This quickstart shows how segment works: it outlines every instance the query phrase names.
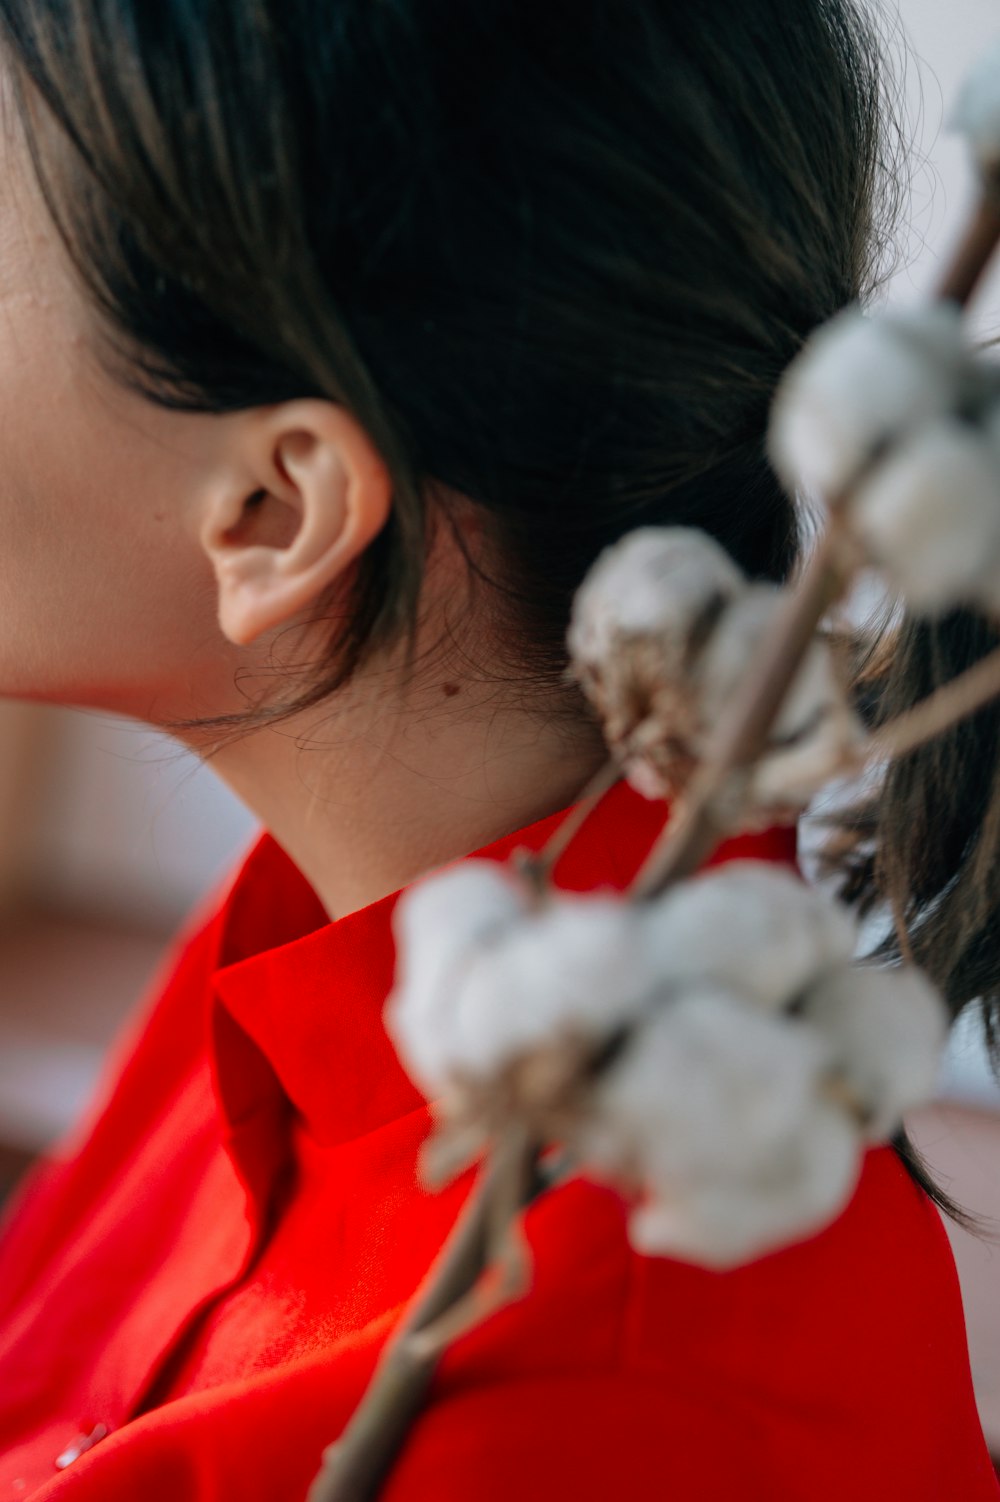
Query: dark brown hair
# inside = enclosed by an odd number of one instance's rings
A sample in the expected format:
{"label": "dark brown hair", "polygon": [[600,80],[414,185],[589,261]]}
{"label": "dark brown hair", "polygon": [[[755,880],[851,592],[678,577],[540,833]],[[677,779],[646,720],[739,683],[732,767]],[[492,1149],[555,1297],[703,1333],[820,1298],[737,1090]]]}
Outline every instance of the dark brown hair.
{"label": "dark brown hair", "polygon": [[[784,579],[796,556],[795,508],[769,467],[763,441],[776,380],[809,332],[849,301],[870,298],[888,273],[905,182],[905,152],[882,18],[860,0],[476,0],[9,0],[0,0],[0,24],[20,115],[48,206],[99,314],[100,349],[114,375],[159,404],[218,413],[310,394],[341,402],[357,416],[387,462],[395,486],[391,519],[361,560],[323,661],[302,694],[238,715],[176,724],[245,731],[325,700],[381,645],[412,634],[430,527],[450,517],[447,495],[457,492],[485,514],[497,564],[489,581],[499,654],[523,684],[565,699],[565,631],[572,595],[599,549],[638,524],[690,522],[715,535],[752,577]],[[930,1181],[901,1131],[894,1144],[914,1176],[948,1213],[960,1213]]]}
{"label": "dark brown hair", "polygon": [[[889,962],[906,955],[925,969],[944,995],[953,1022],[975,1003],[994,1077],[1000,1078],[1000,706],[994,701],[917,750],[888,764],[864,797],[826,820],[834,829],[821,854],[821,870],[838,878],[840,895],[863,913],[882,916],[886,932],[872,954]],[[899,621],[885,621],[858,642],[857,690],[860,709],[871,725],[885,724],[1000,646],[1000,632],[994,624],[967,610],[955,610],[938,620],[918,619],[904,613]]]}

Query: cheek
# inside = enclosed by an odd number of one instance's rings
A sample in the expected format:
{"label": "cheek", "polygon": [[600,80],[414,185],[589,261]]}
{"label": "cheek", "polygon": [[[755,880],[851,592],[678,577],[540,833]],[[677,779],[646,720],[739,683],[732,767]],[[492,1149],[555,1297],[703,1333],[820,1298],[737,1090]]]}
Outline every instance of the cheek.
{"label": "cheek", "polygon": [[60,358],[41,359],[46,345],[35,341],[31,359],[16,361],[9,339],[12,328],[0,318],[0,695],[83,705],[146,717],[155,702],[170,716],[213,712],[182,703],[186,687],[196,698],[212,700],[233,674],[224,659],[226,643],[217,625],[214,579],[209,561],[182,530],[184,476],[172,466],[169,452],[130,422],[80,374],[71,344]]}
{"label": "cheek", "polygon": [[91,315],[33,185],[26,158],[0,139],[4,160],[0,180],[0,695],[104,709],[146,719],[181,719],[244,707],[234,690],[235,652],[218,627],[216,586],[211,564],[188,526],[188,501],[204,471],[203,429],[156,409],[113,383],[99,368],[92,352]]}

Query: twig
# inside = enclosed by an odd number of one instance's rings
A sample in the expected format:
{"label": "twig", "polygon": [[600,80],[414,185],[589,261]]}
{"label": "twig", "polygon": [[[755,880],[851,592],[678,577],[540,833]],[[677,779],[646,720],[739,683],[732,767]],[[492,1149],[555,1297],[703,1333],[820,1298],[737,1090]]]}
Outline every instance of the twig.
{"label": "twig", "polygon": [[[938,689],[907,711],[892,719],[867,738],[861,748],[844,759],[836,775],[853,775],[873,760],[895,760],[911,753],[985,706],[1000,695],[1000,649],[996,649],[978,663]],[[889,895],[892,920],[900,953],[907,964],[915,962],[905,915],[898,891],[893,889]]]}
{"label": "twig", "polygon": [[[307,1502],[371,1502],[390,1468],[422,1403],[443,1350],[443,1341],[414,1339],[450,1316],[450,1312],[474,1293],[476,1282],[488,1264],[499,1234],[498,1211],[509,1206],[508,1224],[517,1205],[524,1206],[565,1179],[573,1170],[573,1158],[561,1154],[545,1164],[529,1151],[523,1126],[511,1122],[478,1176],[445,1243],[414,1298],[406,1318],[385,1347],[364,1395],[338,1440],[324,1451],[322,1467],[308,1494]],[[516,1291],[509,1279],[505,1284],[508,1295]],[[490,1309],[499,1307],[499,1298],[490,1300]]]}
{"label": "twig", "polygon": [[530,1142],[521,1124],[514,1122],[492,1155],[497,1170],[492,1195],[484,1205],[484,1265],[500,1273],[489,1288],[477,1280],[466,1293],[436,1318],[413,1329],[404,1337],[410,1350],[417,1357],[436,1356],[456,1338],[526,1290],[528,1283],[529,1264],[527,1251],[517,1220],[518,1211],[532,1198],[526,1176],[528,1164],[525,1151]]}
{"label": "twig", "polygon": [[770,731],[786,693],[813,640],[818,622],[844,590],[849,573],[842,560],[836,505],[831,502],[831,522],[813,554],[796,589],[789,595],[762,643],[755,671],[746,678],[735,701],[718,726],[706,755],[675,818],[669,821],[629,890],[638,899],[649,897],[699,868],[727,831],[728,823],[719,819],[718,798],[733,774],[756,760],[765,748]]}
{"label": "twig", "polygon": [[984,180],[982,195],[973,218],[951,264],[939,284],[936,294],[937,299],[954,301],[963,307],[967,306],[979,285],[1000,241],[1000,172]]}
{"label": "twig", "polygon": [[857,775],[873,762],[897,760],[920,748],[1000,696],[1000,649],[996,649],[980,661],[868,735],[858,747],[845,754],[831,772],[831,777],[847,777]]}
{"label": "twig", "polygon": [[973,666],[936,690],[909,710],[899,715],[872,733],[861,759],[867,761],[876,758],[897,759],[910,753],[984,706],[1000,694],[1000,649],[996,649]]}
{"label": "twig", "polygon": [[367,1502],[374,1497],[420,1407],[437,1363],[437,1353],[420,1356],[407,1343],[406,1335],[432,1323],[471,1288],[483,1268],[492,1188],[501,1166],[495,1153],[482,1169],[449,1236],[427,1276],[406,1319],[385,1348],[366,1391],[339,1439],[324,1452],[322,1468],[308,1494],[307,1502]]}
{"label": "twig", "polygon": [[603,797],[621,780],[622,770],[615,758],[609,758],[587,784],[578,802],[538,852],[516,851],[514,858],[520,870],[540,889],[546,886],[556,864]]}

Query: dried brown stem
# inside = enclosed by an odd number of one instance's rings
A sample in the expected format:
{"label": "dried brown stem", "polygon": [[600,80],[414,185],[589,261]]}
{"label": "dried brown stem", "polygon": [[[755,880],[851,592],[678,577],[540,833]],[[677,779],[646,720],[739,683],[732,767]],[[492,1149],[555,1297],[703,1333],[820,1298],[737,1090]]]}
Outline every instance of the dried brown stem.
{"label": "dried brown stem", "polygon": [[721,721],[707,753],[676,816],[670,820],[629,890],[635,898],[647,898],[695,871],[710,854],[727,830],[728,822],[719,816],[719,799],[734,775],[754,762],[763,751],[782,701],[812,642],[819,621],[842,592],[850,574],[843,561],[835,512],[832,507],[832,521],[808,564],[796,589],[790,594],[762,644],[754,672],[746,678],[729,714]]}
{"label": "dried brown stem", "polygon": [[[422,1403],[445,1345],[472,1322],[474,1312],[484,1316],[523,1288],[524,1256],[513,1227],[515,1212],[566,1176],[566,1162],[557,1159],[551,1169],[539,1164],[522,1123],[511,1122],[480,1172],[447,1240],[413,1300],[405,1320],[385,1348],[362,1399],[339,1439],[324,1452],[323,1465],[308,1494],[307,1502],[371,1502],[392,1465]],[[476,1284],[502,1244],[505,1265],[498,1289],[477,1297]]]}
{"label": "dried brown stem", "polygon": [[406,1319],[385,1348],[366,1391],[340,1438],[324,1452],[323,1465],[309,1492],[307,1502],[368,1502],[376,1493],[422,1403],[440,1353],[419,1354],[407,1343],[407,1335],[432,1324],[471,1289],[484,1267],[493,1185],[505,1167],[502,1156],[494,1153],[474,1185],[449,1236],[416,1296]]}
{"label": "dried brown stem", "polygon": [[937,289],[936,296],[939,300],[952,300],[963,306],[967,306],[981,282],[1000,241],[1000,172],[984,182],[982,196],[966,233]]}
{"label": "dried brown stem", "polygon": [[[875,760],[893,760],[908,755],[1000,696],[1000,649],[998,649],[902,714],[880,727],[840,769],[843,774],[857,773],[868,763]],[[891,893],[891,915],[901,955],[910,964],[914,958],[904,912],[897,892]]]}
{"label": "dried brown stem", "polygon": [[1000,694],[1000,649],[997,649],[907,711],[888,722],[872,734],[865,752],[865,761],[876,758],[895,759],[908,754],[983,707]]}
{"label": "dried brown stem", "polygon": [[911,753],[985,706],[1000,695],[1000,649],[996,649],[979,662],[933,692],[907,711],[893,718],[865,739],[858,749],[845,756],[833,772],[837,776],[853,776],[873,762],[896,760]]}
{"label": "dried brown stem", "polygon": [[516,858],[521,870],[540,890],[547,885],[556,864],[603,797],[621,780],[621,769],[615,758],[609,758],[588,783],[577,803],[539,852],[518,852]]}
{"label": "dried brown stem", "polygon": [[517,1218],[519,1211],[531,1198],[526,1178],[528,1139],[519,1124],[515,1124],[494,1156],[499,1160],[498,1174],[491,1200],[485,1208],[487,1236],[484,1263],[495,1275],[486,1287],[483,1280],[477,1281],[466,1294],[433,1321],[414,1330],[407,1336],[407,1343],[416,1355],[437,1355],[456,1339],[496,1310],[526,1292],[530,1281],[530,1258]]}

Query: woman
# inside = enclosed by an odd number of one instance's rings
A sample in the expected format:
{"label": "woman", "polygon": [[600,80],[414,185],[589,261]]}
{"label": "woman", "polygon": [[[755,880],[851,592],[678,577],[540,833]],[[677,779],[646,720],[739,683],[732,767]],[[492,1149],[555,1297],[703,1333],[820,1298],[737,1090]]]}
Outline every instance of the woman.
{"label": "woman", "polygon": [[[4,102],[3,241],[4,693],[120,712],[171,732],[210,762],[264,823],[259,840],[185,925],[87,1123],[25,1186],[0,1242],[0,1496],[49,1499],[301,1498],[469,1188],[470,1173],[434,1196],[415,1177],[428,1110],[394,1058],[379,1017],[392,976],[391,907],[405,883],[443,860],[541,845],[603,759],[600,733],[562,673],[571,595],[601,546],[641,523],[687,521],[714,533],[752,576],[782,579],[795,557],[794,510],[765,461],[763,441],[775,381],[809,330],[879,282],[896,188],[878,25],[846,0],[718,0],[695,9],[655,0],[456,4],[451,0],[260,0],[150,6],[146,0],[0,0]],[[383,1492],[390,1499],[674,1497],[983,1499],[998,1495],[973,1403],[958,1284],[943,1227],[901,1142],[869,1151],[852,1204],[822,1233],[726,1276],[629,1250],[620,1196],[577,1179],[536,1203],[525,1221],[535,1260],[531,1292],[454,1344]],[[662,824],[665,810],[618,786],[558,868],[561,886],[625,885]],[[774,829],[721,849],[794,864],[794,830]]]}

